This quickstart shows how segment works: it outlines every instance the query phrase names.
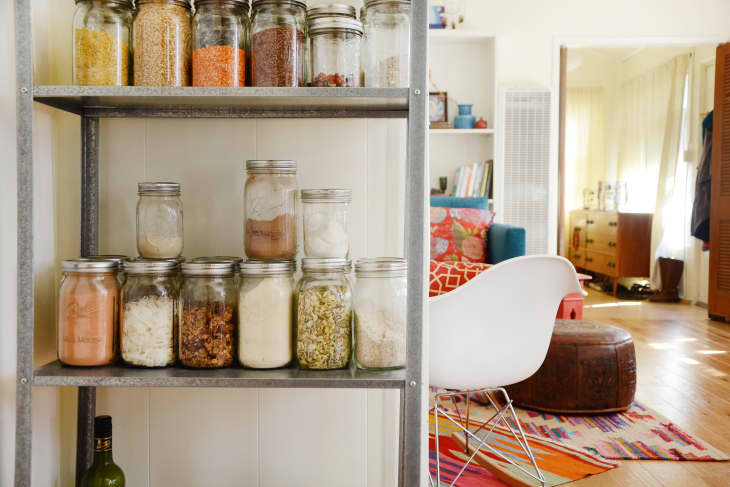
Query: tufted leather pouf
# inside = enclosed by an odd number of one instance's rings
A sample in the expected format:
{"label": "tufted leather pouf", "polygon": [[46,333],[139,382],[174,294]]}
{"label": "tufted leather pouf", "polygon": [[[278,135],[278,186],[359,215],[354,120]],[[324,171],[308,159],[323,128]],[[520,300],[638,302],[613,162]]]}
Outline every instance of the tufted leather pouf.
{"label": "tufted leather pouf", "polygon": [[557,413],[574,414],[606,413],[627,410],[633,401],[636,385],[636,367],[634,345],[631,335],[623,329],[600,323],[578,320],[557,320],[547,355],[540,369],[530,378],[506,388],[514,403],[525,408]]}

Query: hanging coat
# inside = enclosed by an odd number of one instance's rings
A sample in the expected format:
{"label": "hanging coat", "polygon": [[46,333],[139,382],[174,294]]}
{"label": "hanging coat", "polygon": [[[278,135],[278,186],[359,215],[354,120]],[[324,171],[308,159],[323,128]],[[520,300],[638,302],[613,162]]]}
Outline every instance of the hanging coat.
{"label": "hanging coat", "polygon": [[702,155],[699,162],[696,181],[691,223],[691,234],[704,242],[708,242],[710,234],[710,212],[711,178],[712,140],[713,118],[713,112],[709,113],[703,122],[703,133],[704,143]]}

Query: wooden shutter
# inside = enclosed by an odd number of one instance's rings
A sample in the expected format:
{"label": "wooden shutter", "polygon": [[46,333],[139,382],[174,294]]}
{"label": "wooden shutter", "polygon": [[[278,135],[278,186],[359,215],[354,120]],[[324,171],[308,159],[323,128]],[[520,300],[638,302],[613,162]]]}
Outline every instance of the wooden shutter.
{"label": "wooden shutter", "polygon": [[708,305],[709,316],[730,320],[730,44],[723,44],[717,47],[715,78],[715,91],[713,129],[711,203],[710,234],[710,257]]}

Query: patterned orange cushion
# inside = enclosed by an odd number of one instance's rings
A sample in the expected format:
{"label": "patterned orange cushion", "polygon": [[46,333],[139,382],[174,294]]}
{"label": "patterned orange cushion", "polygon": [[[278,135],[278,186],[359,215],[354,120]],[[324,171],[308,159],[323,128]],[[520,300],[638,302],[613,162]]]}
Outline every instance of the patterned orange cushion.
{"label": "patterned orange cushion", "polygon": [[434,260],[430,260],[429,296],[436,296],[447,293],[457,288],[475,277],[490,267],[490,264],[479,263],[457,262],[441,262]]}
{"label": "patterned orange cushion", "polygon": [[494,213],[484,209],[430,207],[431,258],[439,261],[486,262],[487,251],[487,231],[494,218]]}

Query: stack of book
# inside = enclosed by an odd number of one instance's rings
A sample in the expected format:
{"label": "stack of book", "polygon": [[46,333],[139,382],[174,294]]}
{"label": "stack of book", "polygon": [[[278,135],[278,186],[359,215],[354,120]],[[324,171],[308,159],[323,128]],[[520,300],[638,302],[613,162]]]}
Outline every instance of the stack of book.
{"label": "stack of book", "polygon": [[459,168],[456,174],[456,182],[452,196],[461,197],[491,197],[492,189],[493,160],[488,160],[490,161],[474,163]]}

